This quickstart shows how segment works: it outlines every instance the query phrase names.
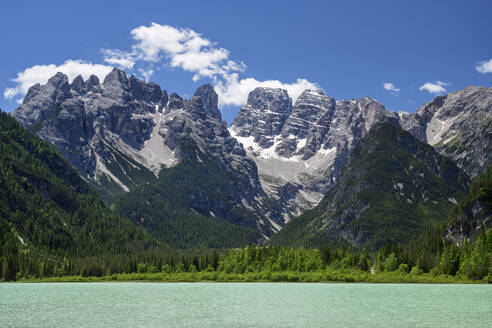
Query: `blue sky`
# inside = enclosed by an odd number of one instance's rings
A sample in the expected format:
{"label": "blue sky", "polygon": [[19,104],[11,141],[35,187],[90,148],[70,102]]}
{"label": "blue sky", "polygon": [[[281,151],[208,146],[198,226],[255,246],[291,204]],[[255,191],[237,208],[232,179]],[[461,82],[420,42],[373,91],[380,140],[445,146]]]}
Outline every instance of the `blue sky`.
{"label": "blue sky", "polygon": [[[391,110],[415,111],[420,105],[438,95],[473,85],[492,86],[492,2],[484,1],[215,1],[82,1],[19,1],[4,2],[0,15],[3,47],[0,56],[0,108],[9,111],[14,109],[30,81],[47,79],[50,64],[72,70],[94,70],[102,74],[106,68],[117,62],[128,72],[157,83],[169,91],[189,98],[200,84],[210,82],[221,88],[223,117],[229,122],[245,99],[247,89],[268,81],[273,85],[286,85],[294,96],[303,87],[315,85],[337,99],[357,99],[366,96],[375,98]],[[24,71],[23,78],[13,81]],[[67,60],[71,65],[62,66]]]}

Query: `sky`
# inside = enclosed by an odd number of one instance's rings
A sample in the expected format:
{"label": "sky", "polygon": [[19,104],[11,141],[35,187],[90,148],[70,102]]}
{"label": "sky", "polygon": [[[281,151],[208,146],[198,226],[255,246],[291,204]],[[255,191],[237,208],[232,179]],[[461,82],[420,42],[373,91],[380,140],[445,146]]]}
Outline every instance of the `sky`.
{"label": "sky", "polygon": [[389,110],[415,111],[419,106],[435,97],[472,85],[492,86],[492,1],[258,1],[124,1],[29,1],[18,0],[3,2],[0,17],[1,42],[0,59],[0,108],[8,112],[16,108],[30,86],[38,82],[42,84],[58,71],[65,72],[70,80],[80,73],[86,79],[91,73],[103,78],[114,65],[142,79],[158,83],[162,88],[189,98],[200,85],[211,82],[218,93],[223,118],[230,122],[247,99],[247,93],[258,86],[284,87],[294,100],[306,88],[319,88],[334,99],[355,99],[371,97],[379,101]]}

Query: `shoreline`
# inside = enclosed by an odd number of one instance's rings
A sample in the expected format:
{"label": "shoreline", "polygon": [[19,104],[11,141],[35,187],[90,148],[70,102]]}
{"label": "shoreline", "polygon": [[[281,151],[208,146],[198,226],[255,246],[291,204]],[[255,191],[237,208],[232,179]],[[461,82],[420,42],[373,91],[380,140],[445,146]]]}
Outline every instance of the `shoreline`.
{"label": "shoreline", "polygon": [[68,276],[35,278],[25,278],[11,282],[24,283],[65,282],[152,282],[171,283],[184,282],[188,283],[207,282],[229,282],[233,283],[250,282],[282,282],[305,283],[355,283],[388,284],[394,283],[423,284],[488,284],[492,282],[485,280],[473,280],[463,277],[450,276],[444,275],[434,276],[428,273],[418,275],[395,273],[380,273],[372,274],[356,272],[351,273],[331,272],[283,272],[265,273],[261,272],[257,273],[233,274],[211,272],[173,273],[169,274],[161,273],[141,273],[119,274],[107,275],[99,277]]}

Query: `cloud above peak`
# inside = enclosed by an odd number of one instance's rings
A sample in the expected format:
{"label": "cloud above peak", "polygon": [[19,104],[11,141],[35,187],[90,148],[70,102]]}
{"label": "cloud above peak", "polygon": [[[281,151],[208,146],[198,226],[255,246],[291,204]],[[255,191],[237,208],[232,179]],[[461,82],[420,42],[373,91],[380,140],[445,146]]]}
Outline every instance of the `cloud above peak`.
{"label": "cloud above peak", "polygon": [[295,82],[286,83],[276,80],[258,81],[252,77],[240,78],[240,74],[244,73],[247,67],[243,61],[230,59],[230,52],[226,49],[219,47],[213,42],[194,30],[153,23],[149,26],[140,26],[130,32],[135,43],[131,47],[131,51],[124,51],[117,49],[102,49],[105,62],[112,65],[118,65],[122,68],[132,68],[139,65],[146,68],[139,68],[139,72],[147,72],[143,74],[146,79],[160,66],[176,68],[193,73],[192,81],[196,82],[203,78],[211,79],[219,96],[219,106],[233,105],[238,106],[246,103],[249,92],[258,86],[283,88],[287,90],[294,101],[306,88],[319,89],[318,85],[305,79],[298,78]]}
{"label": "cloud above peak", "polygon": [[[246,67],[244,63],[235,61],[229,59],[229,51],[223,48],[218,47],[211,41],[205,38],[200,34],[190,29],[184,28],[178,28],[167,25],[161,25],[153,22],[150,26],[141,26],[134,29],[130,32],[135,43],[131,47],[131,51],[124,51],[117,49],[102,49],[104,60],[108,64],[121,66],[121,68],[132,69],[137,62],[150,67],[164,64],[174,68],[180,68],[186,71],[194,73],[193,81],[196,81],[203,77],[214,78],[218,76],[223,76],[235,71],[243,71]],[[149,71],[148,67],[144,70]]]}
{"label": "cloud above peak", "polygon": [[483,74],[488,73],[492,73],[492,58],[487,61],[480,61],[475,68],[477,71]]}
{"label": "cloud above peak", "polygon": [[435,83],[429,82],[427,82],[421,86],[419,88],[420,91],[426,91],[432,94],[437,94],[448,91],[443,87],[450,85],[450,83],[448,83],[440,81],[436,81]]}
{"label": "cloud above peak", "polygon": [[249,92],[258,86],[268,87],[283,88],[287,90],[294,102],[304,89],[320,89],[317,84],[302,78],[298,78],[290,83],[285,83],[278,80],[259,81],[252,77],[244,76],[247,68],[246,64],[239,60],[232,59],[230,52],[192,29],[153,23],[147,26],[140,26],[130,31],[133,41],[128,50],[106,48],[101,50],[102,58],[105,64],[94,64],[90,62],[81,60],[68,60],[60,65],[36,65],[22,71],[11,81],[17,84],[4,90],[4,98],[9,99],[25,95],[29,87],[37,83],[43,84],[57,72],[65,73],[71,80],[80,73],[86,80],[91,74],[97,75],[102,81],[115,65],[130,73],[134,73],[148,81],[157,69],[176,68],[193,74],[192,79],[195,83],[202,79],[211,80],[219,96],[219,103],[221,107],[230,105],[239,106],[246,103]]}
{"label": "cloud above peak", "polygon": [[396,87],[393,83],[387,82],[383,82],[383,87],[385,90],[390,91],[394,94],[395,94],[399,93],[400,89]]}
{"label": "cloud above peak", "polygon": [[12,82],[16,83],[16,86],[11,88],[6,88],[4,91],[4,97],[10,100],[18,96],[24,96],[32,85],[38,83],[43,84],[47,83],[48,79],[58,72],[61,72],[68,76],[69,81],[72,81],[79,73],[84,79],[88,79],[90,75],[96,75],[101,80],[111,71],[112,67],[80,60],[68,60],[60,65],[51,64],[45,65],[35,65],[26,69],[23,71],[18,73],[16,78],[11,79]]}
{"label": "cloud above peak", "polygon": [[248,96],[251,91],[258,87],[281,88],[287,90],[294,103],[302,92],[307,89],[317,90],[321,88],[316,84],[305,79],[299,78],[294,82],[290,83],[286,83],[276,80],[259,81],[253,78],[249,78],[239,79],[238,74],[235,73],[228,76],[227,80],[219,80],[215,86],[215,89],[219,96],[219,105],[223,106],[226,105],[231,105],[240,106],[245,104]]}

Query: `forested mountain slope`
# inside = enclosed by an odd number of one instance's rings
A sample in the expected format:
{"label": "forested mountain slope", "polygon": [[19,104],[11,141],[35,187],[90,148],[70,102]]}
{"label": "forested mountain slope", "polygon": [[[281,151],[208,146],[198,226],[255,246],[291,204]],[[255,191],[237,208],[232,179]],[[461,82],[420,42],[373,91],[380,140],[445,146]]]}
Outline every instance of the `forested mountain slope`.
{"label": "forested mountain slope", "polygon": [[242,186],[239,180],[222,168],[218,161],[200,151],[193,139],[185,137],[180,141],[181,159],[179,164],[170,168],[161,170],[158,181],[138,187],[131,192],[123,195],[116,200],[115,204],[118,212],[146,228],[152,234],[161,240],[182,248],[196,247],[215,248],[237,247],[256,242],[262,238],[257,229],[257,223],[254,216],[244,205],[237,205],[233,206],[234,202],[230,198],[239,193]]}
{"label": "forested mountain slope", "polygon": [[141,249],[154,247],[159,244],[142,229],[111,211],[100,198],[96,195],[52,145],[29,132],[6,113],[0,112],[0,256],[16,252],[20,248],[39,254],[46,253],[57,254],[88,255],[104,253],[121,253]]}
{"label": "forested mountain slope", "polygon": [[492,166],[490,166],[485,173],[478,177],[472,184],[468,194],[455,208],[451,216],[451,221],[449,227],[446,231],[446,238],[456,243],[461,244],[466,240],[474,240],[482,230],[486,231],[492,227]]}
{"label": "forested mountain slope", "polygon": [[429,227],[445,222],[452,207],[466,192],[469,178],[448,158],[440,155],[429,145],[418,140],[410,134],[389,123],[381,123],[376,125],[352,152],[347,164],[342,170],[335,185],[328,192],[318,206],[291,221],[272,240],[273,244],[296,246],[320,246],[324,244],[348,243],[348,244],[376,249],[386,243],[396,244],[408,241]]}

